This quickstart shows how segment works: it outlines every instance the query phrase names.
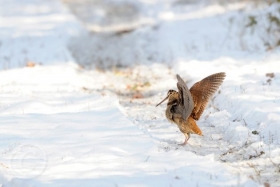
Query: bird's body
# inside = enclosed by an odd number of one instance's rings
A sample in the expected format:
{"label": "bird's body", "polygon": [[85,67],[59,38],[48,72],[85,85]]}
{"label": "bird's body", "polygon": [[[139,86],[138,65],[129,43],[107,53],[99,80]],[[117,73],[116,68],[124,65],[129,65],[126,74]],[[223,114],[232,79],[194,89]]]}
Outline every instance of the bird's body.
{"label": "bird's body", "polygon": [[178,81],[177,86],[179,91],[178,92],[174,90],[169,90],[166,98],[161,102],[157,106],[161,104],[164,101],[168,99],[167,107],[165,112],[167,119],[171,122],[176,124],[180,130],[185,136],[185,142],[179,145],[185,145],[190,137],[190,134],[195,134],[202,135],[202,132],[198,126],[195,120],[199,120],[199,119],[205,108],[210,98],[216,91],[223,81],[225,77],[225,73],[217,73],[207,77],[196,83],[192,86],[189,91],[185,83],[179,75],[176,76]]}

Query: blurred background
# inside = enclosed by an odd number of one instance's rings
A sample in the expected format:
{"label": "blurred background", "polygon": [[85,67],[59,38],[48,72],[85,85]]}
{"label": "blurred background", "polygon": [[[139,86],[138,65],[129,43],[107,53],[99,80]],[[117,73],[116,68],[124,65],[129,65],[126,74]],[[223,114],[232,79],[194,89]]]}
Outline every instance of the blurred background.
{"label": "blurred background", "polygon": [[228,56],[232,58],[243,58],[249,55],[263,53],[273,50],[276,50],[280,43],[280,19],[279,21],[280,3],[276,0],[201,0],[199,1],[191,0],[83,0],[79,1],[71,0],[62,0],[86,28],[89,32],[73,39],[69,46],[70,50],[77,61],[84,66],[104,68],[111,67],[121,67],[139,64],[162,63],[171,65],[180,60],[198,59],[198,60],[218,58],[222,56]]}
{"label": "blurred background", "polygon": [[[202,0],[198,1],[192,0],[78,0],[54,0],[46,1],[32,0],[20,1],[12,0],[10,1],[0,1],[1,31],[0,48],[1,69],[9,69],[15,67],[23,67],[30,61],[39,64],[48,64],[54,61],[66,61],[71,58],[64,54],[69,51],[77,63],[86,68],[118,68],[136,65],[158,63],[172,66],[179,61],[198,60],[212,60],[225,56],[230,58],[239,59],[265,54],[272,51],[276,52],[280,42],[279,30],[280,26],[279,14],[280,4],[279,0]],[[63,50],[61,48],[53,49],[62,38],[67,44],[67,49]],[[65,6],[62,14],[60,7],[62,2]],[[45,41],[42,36],[49,37],[49,42]]]}

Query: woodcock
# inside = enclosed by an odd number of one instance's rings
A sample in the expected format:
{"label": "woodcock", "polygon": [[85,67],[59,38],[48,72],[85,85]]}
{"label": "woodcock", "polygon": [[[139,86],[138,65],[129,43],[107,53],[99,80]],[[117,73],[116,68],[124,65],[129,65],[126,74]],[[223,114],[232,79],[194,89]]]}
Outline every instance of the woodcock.
{"label": "woodcock", "polygon": [[184,143],[178,145],[186,145],[190,137],[190,134],[195,134],[202,135],[202,131],[197,125],[195,120],[199,120],[199,119],[203,112],[208,102],[211,97],[222,83],[226,75],[223,71],[220,73],[213,74],[205,78],[200,81],[195,83],[189,90],[186,84],[177,73],[177,77],[178,83],[177,81],[178,92],[174,90],[169,90],[166,98],[161,101],[157,106],[164,102],[164,101],[168,99],[167,107],[165,112],[167,119],[173,123],[177,124],[181,132],[185,135],[185,139]]}

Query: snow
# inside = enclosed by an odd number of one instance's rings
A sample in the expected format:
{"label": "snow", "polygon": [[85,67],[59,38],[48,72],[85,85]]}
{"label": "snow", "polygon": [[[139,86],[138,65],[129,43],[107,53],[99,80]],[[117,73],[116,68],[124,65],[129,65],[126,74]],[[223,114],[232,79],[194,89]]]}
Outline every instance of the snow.
{"label": "snow", "polygon": [[[22,1],[16,0],[0,1],[0,122],[1,126],[0,147],[0,184],[5,187],[26,186],[184,186],[262,186],[266,183],[272,186],[279,186],[280,136],[279,124],[280,112],[279,50],[268,50],[259,34],[247,28],[243,29],[248,14],[258,15],[260,8],[249,6],[245,3],[230,3],[226,6],[206,1],[200,3],[189,1],[142,1],[104,1],[88,1],[28,0]],[[165,104],[155,107],[166,94],[169,89],[176,89],[176,74],[180,74],[190,88],[196,82],[215,72],[226,72],[227,76],[223,84],[212,98],[198,123],[204,136],[193,135],[186,146],[178,146],[185,139],[176,126],[165,119]],[[276,6],[267,8],[264,12],[275,11]],[[265,38],[271,41],[269,33]]]}

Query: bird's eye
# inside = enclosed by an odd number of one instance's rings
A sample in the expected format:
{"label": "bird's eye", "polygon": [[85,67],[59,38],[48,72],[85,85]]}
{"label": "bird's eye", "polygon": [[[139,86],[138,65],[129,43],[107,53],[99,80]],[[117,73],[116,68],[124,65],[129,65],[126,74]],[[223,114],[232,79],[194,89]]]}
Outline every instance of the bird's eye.
{"label": "bird's eye", "polygon": [[171,90],[169,90],[167,94],[168,95],[172,94],[174,92]]}

